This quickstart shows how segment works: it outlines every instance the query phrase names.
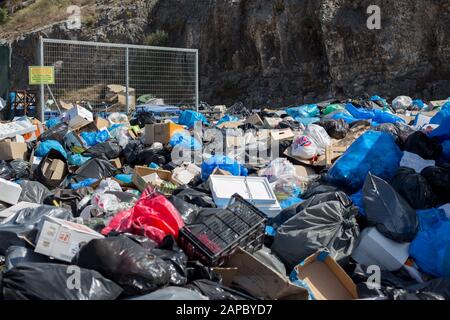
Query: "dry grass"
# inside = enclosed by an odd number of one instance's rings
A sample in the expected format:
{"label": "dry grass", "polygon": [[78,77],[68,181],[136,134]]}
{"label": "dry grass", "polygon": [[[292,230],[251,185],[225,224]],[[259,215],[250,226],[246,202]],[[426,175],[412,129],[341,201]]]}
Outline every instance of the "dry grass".
{"label": "dry grass", "polygon": [[10,38],[20,34],[28,32],[58,22],[65,20],[69,15],[67,12],[67,8],[71,5],[79,5],[82,9],[82,21],[85,14],[91,16],[94,12],[93,7],[95,7],[95,0],[36,0],[33,4],[16,12],[9,17],[7,23],[1,26],[0,31],[0,37],[6,38]]}

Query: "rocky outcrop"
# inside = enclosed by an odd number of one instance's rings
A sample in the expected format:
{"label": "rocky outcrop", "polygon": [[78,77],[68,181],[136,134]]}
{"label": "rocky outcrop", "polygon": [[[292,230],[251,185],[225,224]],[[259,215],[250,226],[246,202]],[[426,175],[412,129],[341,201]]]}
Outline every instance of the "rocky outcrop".
{"label": "rocky outcrop", "polygon": [[[422,1],[394,0],[229,0],[225,1],[203,0],[196,1],[186,0],[117,1],[97,0],[97,16],[94,23],[78,32],[64,30],[64,26],[54,27],[44,32],[48,37],[75,38],[86,40],[143,44],[145,36],[157,30],[164,30],[168,35],[168,46],[199,48],[201,83],[201,99],[213,103],[230,103],[240,100],[247,104],[257,106],[266,105],[275,106],[297,104],[335,97],[347,97],[367,93],[394,97],[401,94],[434,99],[450,97],[450,34],[447,30],[450,23],[450,2],[446,0],[426,0]],[[366,23],[368,18],[367,7],[374,4],[381,6],[381,30],[368,30]],[[14,55],[23,56],[33,44],[26,37],[14,46]],[[26,58],[13,59],[13,74]]]}

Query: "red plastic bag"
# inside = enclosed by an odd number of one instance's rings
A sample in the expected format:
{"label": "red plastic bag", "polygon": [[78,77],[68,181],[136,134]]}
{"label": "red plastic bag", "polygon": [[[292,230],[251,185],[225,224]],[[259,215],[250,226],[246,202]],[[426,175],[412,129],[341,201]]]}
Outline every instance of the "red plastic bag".
{"label": "red plastic bag", "polygon": [[109,225],[102,230],[102,234],[106,235],[112,231],[123,232],[127,232],[138,235],[144,235],[160,244],[167,235],[173,235],[177,240],[179,231],[184,225],[184,223],[178,211],[166,197],[148,188],[143,193],[140,199],[132,209],[119,213],[110,221]]}

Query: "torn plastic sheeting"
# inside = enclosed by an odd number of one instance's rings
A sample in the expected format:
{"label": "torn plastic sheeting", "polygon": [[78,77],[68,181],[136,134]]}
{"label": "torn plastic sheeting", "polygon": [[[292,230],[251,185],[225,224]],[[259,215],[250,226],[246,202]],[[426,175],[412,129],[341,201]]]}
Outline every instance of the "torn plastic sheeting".
{"label": "torn plastic sheeting", "polygon": [[101,276],[98,272],[81,268],[80,270],[80,288],[77,290],[70,290],[67,286],[69,266],[60,264],[46,263],[24,263],[4,273],[3,278],[3,298],[6,300],[116,300],[123,290],[113,282]]}
{"label": "torn plastic sheeting", "polygon": [[368,131],[355,141],[347,150],[342,157],[337,160],[329,171],[327,177],[330,181],[353,189],[358,190],[363,186],[365,179],[369,172],[384,179],[388,179],[394,176],[399,166],[401,158],[403,154],[395,143],[394,138],[390,135],[382,132]]}
{"label": "torn plastic sheeting", "polygon": [[272,250],[286,266],[288,270],[292,270],[297,264],[316,252],[321,249],[327,248],[334,259],[341,264],[346,264],[356,244],[357,239],[359,235],[359,228],[355,218],[358,212],[356,207],[344,207],[341,202],[335,201],[330,201],[318,205],[307,208],[302,211],[287,221],[277,229],[277,233],[274,238],[274,242],[271,248]]}
{"label": "torn plastic sheeting", "polygon": [[125,232],[129,232],[133,234],[143,234],[160,244],[167,235],[171,235],[178,239],[179,230],[185,225],[178,211],[166,197],[153,191],[148,188],[143,193],[141,197],[136,204],[131,210],[120,212],[112,219],[107,227],[102,230],[102,234],[107,235],[112,231]]}
{"label": "torn plastic sheeting", "polygon": [[391,239],[398,242],[411,242],[417,234],[418,228],[418,222],[415,211],[387,182],[376,176],[369,174],[363,187],[364,199],[364,204],[368,223],[376,227],[379,232]]}

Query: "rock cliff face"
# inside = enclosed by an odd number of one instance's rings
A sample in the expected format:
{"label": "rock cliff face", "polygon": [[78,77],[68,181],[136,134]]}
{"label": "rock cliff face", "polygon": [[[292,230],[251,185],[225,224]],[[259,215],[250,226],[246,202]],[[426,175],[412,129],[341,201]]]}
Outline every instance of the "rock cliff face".
{"label": "rock cliff face", "polygon": [[[305,103],[333,97],[346,97],[367,93],[394,97],[401,94],[427,98],[445,98],[450,96],[450,1],[446,0],[262,0],[182,0],[118,1],[97,0],[97,16],[95,22],[79,31],[67,31],[64,26],[51,27],[43,32],[49,37],[142,44],[146,36],[157,30],[164,30],[168,34],[167,45],[172,46],[199,48],[201,84],[201,99],[210,103],[230,103],[240,100],[247,104],[255,106],[267,105],[276,106]],[[26,36],[13,44],[14,54],[21,58],[13,58],[13,71],[22,70],[20,66],[30,54],[33,35]],[[366,23],[369,16],[366,11],[370,5],[378,5],[381,9],[381,30],[369,30]],[[18,80],[19,75],[12,75]]]}

